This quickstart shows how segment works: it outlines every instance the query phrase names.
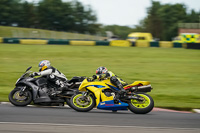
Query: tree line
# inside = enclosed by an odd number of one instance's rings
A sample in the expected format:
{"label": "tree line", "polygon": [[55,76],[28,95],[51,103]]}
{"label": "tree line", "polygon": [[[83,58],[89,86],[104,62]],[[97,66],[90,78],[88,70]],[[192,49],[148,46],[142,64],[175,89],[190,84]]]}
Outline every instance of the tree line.
{"label": "tree line", "polygon": [[148,16],[143,20],[142,21],[140,27],[144,30],[152,33],[154,37],[159,38],[162,40],[171,40],[171,38],[177,36],[178,30],[178,23],[200,23],[200,10],[199,8],[199,12],[195,12],[195,10],[188,11],[186,6],[183,4],[163,4],[163,5],[158,2],[153,1],[152,4],[152,6],[147,10]]}
{"label": "tree line", "polygon": [[126,39],[127,35],[131,32],[148,32],[152,33],[153,37],[157,38],[161,40],[170,40],[178,34],[178,23],[199,23],[200,11],[196,12],[195,10],[188,11],[187,6],[183,4],[161,4],[160,2],[152,1],[152,5],[147,9],[147,16],[136,25],[132,28],[128,26],[110,25],[103,25],[97,23],[97,17],[95,13],[90,6],[84,6],[80,1],[76,0],[65,2],[61,0],[41,0],[37,3],[28,2],[25,0],[0,0],[0,25],[9,26],[16,26],[30,28],[35,28],[53,30],[71,32],[76,32],[83,33],[88,32],[92,34],[100,33],[105,35],[105,31],[112,31],[116,35],[122,38],[122,39]]}
{"label": "tree line", "polygon": [[99,30],[100,25],[96,23],[97,19],[96,15],[90,6],[85,6],[80,2],[76,0],[69,2],[64,2],[61,0],[41,0],[37,3],[28,2],[24,0],[0,0],[0,25],[9,26],[14,26],[30,28],[36,28],[54,30],[61,31],[76,32],[83,33],[87,31],[91,33],[95,33],[98,29]]}
{"label": "tree line", "polygon": [[104,30],[112,30],[115,34],[124,38],[131,32],[147,32],[152,33],[153,37],[158,39],[161,40],[166,40],[170,41],[174,37],[178,35],[178,23],[200,23],[200,8],[197,12],[194,10],[188,10],[186,5],[182,4],[161,4],[160,2],[152,1],[152,5],[147,10],[147,16],[143,19],[140,22],[140,23],[133,28],[115,25],[106,26],[105,25]]}

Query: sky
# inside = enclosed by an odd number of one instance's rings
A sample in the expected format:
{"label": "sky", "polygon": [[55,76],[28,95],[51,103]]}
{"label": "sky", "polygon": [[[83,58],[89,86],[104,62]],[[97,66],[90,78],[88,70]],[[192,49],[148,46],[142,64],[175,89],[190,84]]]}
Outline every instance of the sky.
{"label": "sky", "polygon": [[[80,1],[84,6],[90,5],[93,11],[95,11],[98,20],[97,22],[102,24],[105,25],[112,25],[114,24],[124,26],[131,26],[138,25],[140,21],[140,20],[144,19],[147,15],[147,8],[151,6],[151,0],[77,0]],[[181,3],[185,4],[189,12],[192,8],[193,9],[196,11],[200,11],[200,0],[155,0],[153,1],[158,1],[162,4],[168,4],[168,3],[172,4]],[[36,0],[27,0],[30,1],[38,1]],[[62,0],[65,1],[73,1],[71,0]]]}

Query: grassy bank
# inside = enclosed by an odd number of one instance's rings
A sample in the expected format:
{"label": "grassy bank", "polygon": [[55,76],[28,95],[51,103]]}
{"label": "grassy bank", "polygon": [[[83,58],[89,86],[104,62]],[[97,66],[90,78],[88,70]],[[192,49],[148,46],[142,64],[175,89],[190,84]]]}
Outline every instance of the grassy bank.
{"label": "grassy bank", "polygon": [[200,50],[193,50],[178,48],[142,48],[132,47],[128,48],[103,46],[69,46],[47,45],[30,45],[8,44],[0,44],[0,101],[8,101],[8,94],[14,87],[15,83],[28,66],[33,66],[33,72],[38,70],[37,66],[40,61],[46,59],[50,60],[53,66],[54,66],[64,73],[69,78],[76,76],[91,76],[95,74],[95,70],[100,66],[105,66],[126,81],[130,83],[136,80],[146,80],[151,82],[154,89],[150,94],[155,99],[155,106],[160,107],[196,108],[200,108],[200,67]]}
{"label": "grassy bank", "polygon": [[36,29],[32,28],[28,28],[14,27],[4,26],[0,26],[0,37],[8,37],[25,38],[43,38],[50,39],[48,38],[55,39],[79,39],[96,40],[103,40],[106,38],[104,37],[86,34],[73,33],[67,32],[61,32],[49,30]]}

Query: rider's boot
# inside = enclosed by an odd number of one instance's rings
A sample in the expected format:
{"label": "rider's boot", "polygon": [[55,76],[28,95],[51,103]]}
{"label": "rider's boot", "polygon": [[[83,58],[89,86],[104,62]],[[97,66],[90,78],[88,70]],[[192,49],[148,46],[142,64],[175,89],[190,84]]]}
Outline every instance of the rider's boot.
{"label": "rider's boot", "polygon": [[112,100],[114,100],[114,104],[119,104],[119,101],[120,95],[118,91],[115,95],[114,99]]}
{"label": "rider's boot", "polygon": [[115,104],[119,104],[119,101],[120,97],[123,97],[125,93],[125,92],[124,88],[123,90],[121,90],[115,94],[114,100],[113,98]]}
{"label": "rider's boot", "polygon": [[125,93],[125,91],[121,82],[114,76],[112,77],[111,78],[111,83],[115,85],[119,90],[115,95],[114,99],[114,103],[118,104],[119,102],[120,97],[124,97],[123,96]]}

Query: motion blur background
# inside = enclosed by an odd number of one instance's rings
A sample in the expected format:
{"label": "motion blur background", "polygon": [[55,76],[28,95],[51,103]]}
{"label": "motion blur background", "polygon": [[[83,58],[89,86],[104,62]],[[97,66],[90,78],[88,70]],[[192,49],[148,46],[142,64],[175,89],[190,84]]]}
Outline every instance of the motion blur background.
{"label": "motion blur background", "polygon": [[[0,17],[0,25],[5,26],[9,26],[29,28],[33,28],[49,30],[54,30],[64,32],[80,33],[89,34],[100,36],[106,36],[106,31],[111,31],[115,35],[122,39],[126,39],[128,34],[132,32],[148,32],[152,33],[153,37],[162,40],[169,41],[173,38],[179,34],[178,28],[182,26],[181,23],[197,23],[197,25],[194,24],[190,27],[195,28],[199,28],[200,18],[199,16],[200,12],[199,4],[200,6],[200,1],[194,0],[186,1],[188,0],[167,0],[163,1],[144,0],[138,1],[124,0],[126,1],[118,0],[108,0],[110,1],[102,0],[62,0],[15,0],[0,0],[0,10],[1,8]],[[2,37],[10,37],[25,36],[23,31],[14,30],[11,32],[12,36],[1,32],[0,35]],[[41,37],[45,37],[45,33],[41,33],[41,35],[36,35],[37,31],[29,33],[30,34]],[[63,39],[63,36],[59,37]]]}
{"label": "motion blur background", "polygon": [[[200,99],[199,95],[200,77],[200,54],[199,50],[183,49],[182,46],[183,40],[180,39],[182,33],[184,33],[185,40],[190,41],[194,36],[189,34],[195,34],[197,38],[195,43],[199,46],[200,38],[200,1],[196,0],[166,0],[165,2],[160,0],[142,0],[138,1],[128,0],[38,0],[0,0],[0,71],[0,101],[8,101],[8,94],[14,87],[14,83],[27,67],[34,66],[33,71],[37,71],[37,66],[40,61],[46,59],[50,60],[52,64],[64,73],[69,78],[76,76],[90,76],[94,74],[97,67],[104,65],[123,79],[130,83],[136,80],[149,80],[155,88],[151,94],[155,100],[155,106],[160,107],[174,108],[184,110],[190,110],[193,108],[200,108]],[[100,41],[121,40],[126,40],[129,34],[134,32],[149,33],[154,37],[151,41],[155,42],[164,41],[176,41],[177,37],[182,48],[155,48],[131,47],[91,46],[72,46],[50,45],[17,45],[23,42],[19,39],[41,39],[45,40],[58,39],[66,41],[75,40],[96,40]],[[36,44],[35,40],[32,44]]]}

